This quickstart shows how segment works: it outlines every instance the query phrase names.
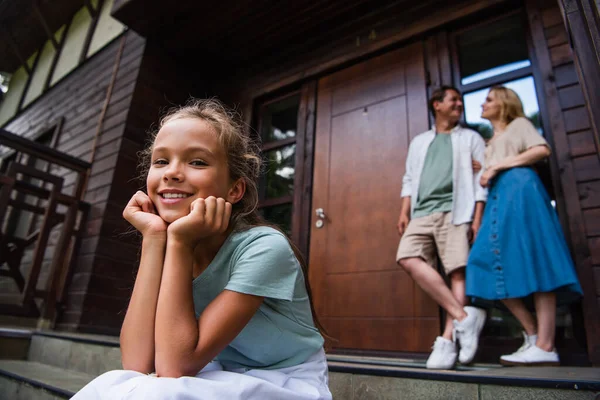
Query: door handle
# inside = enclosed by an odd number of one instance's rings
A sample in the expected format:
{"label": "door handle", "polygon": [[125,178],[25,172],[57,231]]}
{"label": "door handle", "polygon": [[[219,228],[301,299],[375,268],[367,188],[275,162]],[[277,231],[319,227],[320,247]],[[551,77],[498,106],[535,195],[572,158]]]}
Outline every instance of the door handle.
{"label": "door handle", "polygon": [[318,218],[316,222],[315,223],[316,228],[318,229],[322,228],[327,217],[323,209],[324,208],[317,208],[315,211],[317,218]]}

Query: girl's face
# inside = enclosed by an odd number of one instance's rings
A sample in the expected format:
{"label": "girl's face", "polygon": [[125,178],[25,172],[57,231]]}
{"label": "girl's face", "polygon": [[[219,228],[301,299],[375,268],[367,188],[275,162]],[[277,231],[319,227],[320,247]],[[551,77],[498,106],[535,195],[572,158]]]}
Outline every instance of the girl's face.
{"label": "girl's face", "polygon": [[154,142],[150,168],[147,178],[147,186],[148,194],[155,206],[158,213],[167,223],[171,223],[180,218],[189,214],[191,203],[198,198],[206,198],[210,196],[221,197],[232,203],[236,201],[230,181],[226,155],[218,141],[216,132],[212,126],[203,120],[195,118],[181,118],[167,122],[160,130]]}
{"label": "girl's face", "polygon": [[497,119],[501,116],[502,105],[495,95],[494,91],[490,91],[487,96],[484,103],[482,105],[482,112],[481,117],[488,120]]}

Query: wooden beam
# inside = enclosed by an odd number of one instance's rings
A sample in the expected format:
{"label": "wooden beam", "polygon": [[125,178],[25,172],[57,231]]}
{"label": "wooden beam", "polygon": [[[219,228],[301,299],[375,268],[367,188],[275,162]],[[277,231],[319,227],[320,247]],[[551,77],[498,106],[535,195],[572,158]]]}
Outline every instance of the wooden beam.
{"label": "wooden beam", "polygon": [[[508,0],[498,0],[478,1],[474,0],[463,4],[460,8],[439,10],[431,14],[427,19],[416,21],[397,31],[388,34],[374,41],[354,49],[343,52],[335,50],[307,64],[297,66],[292,72],[276,73],[272,70],[264,70],[259,76],[254,76],[255,81],[268,82],[259,88],[248,85],[240,86],[250,93],[245,92],[241,95],[256,98],[268,93],[273,92],[282,87],[288,86],[328,72],[341,65],[360,59],[411,38],[417,36],[446,24],[454,20],[479,12],[483,10],[506,2]],[[290,70],[279,67],[278,70]]]}
{"label": "wooden beam", "polygon": [[16,135],[0,127],[0,144],[14,149],[19,152],[23,152],[35,157],[64,167],[78,172],[85,171],[91,168],[91,164],[87,162],[41,144],[24,138],[18,135]]}
{"label": "wooden beam", "polygon": [[94,18],[97,16],[98,12],[101,8],[101,4],[100,3],[98,4],[96,9],[94,9],[93,5],[92,5],[90,0],[84,0],[85,7],[86,7],[91,17]]}
{"label": "wooden beam", "polygon": [[17,108],[17,114],[22,108],[28,91],[32,80],[33,78],[33,74],[37,66],[38,62],[41,57],[42,50],[40,49],[37,54],[36,56],[30,72],[19,101]]}
{"label": "wooden beam", "polygon": [[104,0],[98,0],[97,9],[93,10],[90,0],[85,0],[86,6],[90,12],[91,17],[92,15],[92,20],[89,27],[79,60],[80,64],[85,61],[95,30],[97,26],[100,15],[100,11],[103,6]]}
{"label": "wooden beam", "polygon": [[530,31],[543,87],[545,100],[550,122],[549,126],[545,127],[553,144],[553,156],[558,165],[561,186],[565,197],[565,203],[568,220],[568,231],[573,249],[576,268],[584,294],[582,302],[589,357],[591,362],[596,365],[600,365],[600,312],[594,282],[593,267],[582,215],[573,165],[569,152],[569,145],[562,112],[557,93],[554,73],[546,40],[538,0],[525,0]]}
{"label": "wooden beam", "polygon": [[300,104],[298,115],[297,130],[298,134],[297,138],[296,159],[293,200],[292,224],[291,238],[297,245],[305,260],[308,260],[309,255],[310,225],[312,211],[311,197],[312,199],[312,180],[316,105],[316,96],[317,82],[314,80],[302,85]]}
{"label": "wooden beam", "polygon": [[45,32],[55,49],[58,49],[59,45],[54,36],[54,34],[48,25],[43,14],[39,4],[39,0],[35,0],[33,3],[33,7],[34,11],[40,22]]}
{"label": "wooden beam", "polygon": [[586,102],[586,107],[588,111],[597,148],[600,149],[600,116],[597,111],[600,106],[600,82],[598,78],[600,74],[600,25],[594,14],[593,6],[588,0],[568,1],[562,0],[560,4],[563,17],[567,30],[569,41],[574,54],[576,68]]}
{"label": "wooden beam", "polygon": [[32,74],[31,73],[31,68],[27,65],[27,61],[22,55],[14,38],[10,29],[5,29],[6,35],[8,39],[8,43],[15,55],[23,66],[28,75]]}
{"label": "wooden beam", "polygon": [[49,88],[51,83],[54,72],[64,46],[72,20],[72,17],[66,24],[61,38],[57,49],[56,50],[52,63],[48,72],[48,75],[44,84],[43,91],[44,92]]}

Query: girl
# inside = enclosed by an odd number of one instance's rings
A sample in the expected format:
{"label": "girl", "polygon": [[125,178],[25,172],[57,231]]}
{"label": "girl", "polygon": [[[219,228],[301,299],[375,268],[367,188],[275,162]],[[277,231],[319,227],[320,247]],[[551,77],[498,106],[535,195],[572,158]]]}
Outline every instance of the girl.
{"label": "girl", "polygon": [[140,266],[121,332],[122,370],[105,373],[83,388],[73,399],[80,399],[331,399],[323,340],[313,321],[309,292],[295,249],[281,232],[265,225],[257,213],[257,181],[261,162],[256,150],[230,112],[216,100],[194,100],[164,117],[149,149],[145,151],[147,170],[147,194],[138,191],[126,206],[123,215],[143,236]]}
{"label": "girl", "polygon": [[[467,276],[467,295],[492,300],[501,300],[523,326],[525,341],[522,347],[513,354],[501,356],[500,363],[507,365],[559,365],[559,358],[554,346],[556,305],[557,301],[564,303],[578,298],[582,293],[557,216],[543,185],[531,166],[550,155],[549,145],[524,115],[522,104],[516,92],[504,87],[492,87],[482,107],[482,117],[490,121],[495,132],[485,151],[485,171],[481,178],[481,185],[491,187],[480,230],[471,252],[466,270]],[[521,298],[533,295],[537,319],[526,308]]]}

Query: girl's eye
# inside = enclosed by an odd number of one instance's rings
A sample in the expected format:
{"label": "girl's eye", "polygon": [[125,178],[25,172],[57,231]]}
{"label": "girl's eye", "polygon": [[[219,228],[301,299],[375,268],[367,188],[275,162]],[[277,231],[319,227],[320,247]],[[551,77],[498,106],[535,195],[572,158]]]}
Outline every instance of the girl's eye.
{"label": "girl's eye", "polygon": [[164,165],[168,164],[167,160],[163,159],[157,159],[152,162],[153,165]]}
{"label": "girl's eye", "polygon": [[193,166],[207,166],[207,163],[202,160],[194,160],[189,163]]}

